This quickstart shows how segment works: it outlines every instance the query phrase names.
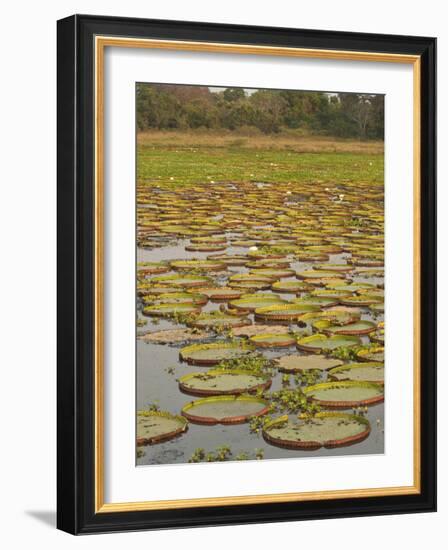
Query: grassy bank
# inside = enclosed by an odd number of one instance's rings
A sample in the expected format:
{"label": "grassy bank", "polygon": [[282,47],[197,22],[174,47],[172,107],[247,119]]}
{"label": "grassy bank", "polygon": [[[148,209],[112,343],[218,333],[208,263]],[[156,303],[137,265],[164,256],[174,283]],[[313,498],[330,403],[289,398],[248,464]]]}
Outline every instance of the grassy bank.
{"label": "grassy bank", "polygon": [[157,182],[178,185],[184,183],[195,183],[219,181],[308,182],[325,183],[354,183],[358,182],[382,184],[384,176],[383,142],[363,142],[315,137],[292,137],[287,135],[269,136],[261,135],[249,136],[230,134],[174,132],[146,132],[137,135],[138,153],[137,177],[139,181]]}

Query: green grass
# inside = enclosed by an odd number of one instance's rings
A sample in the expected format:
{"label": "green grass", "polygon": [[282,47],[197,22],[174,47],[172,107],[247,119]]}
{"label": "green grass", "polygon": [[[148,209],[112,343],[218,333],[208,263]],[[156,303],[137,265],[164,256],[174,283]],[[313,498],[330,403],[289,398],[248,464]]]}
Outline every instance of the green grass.
{"label": "green grass", "polygon": [[202,183],[210,181],[243,181],[282,182],[350,183],[382,183],[384,176],[384,154],[337,152],[305,153],[283,150],[267,150],[233,147],[175,147],[163,145],[158,146],[139,144],[138,149],[137,177],[139,182],[155,182],[176,185],[184,183]]}

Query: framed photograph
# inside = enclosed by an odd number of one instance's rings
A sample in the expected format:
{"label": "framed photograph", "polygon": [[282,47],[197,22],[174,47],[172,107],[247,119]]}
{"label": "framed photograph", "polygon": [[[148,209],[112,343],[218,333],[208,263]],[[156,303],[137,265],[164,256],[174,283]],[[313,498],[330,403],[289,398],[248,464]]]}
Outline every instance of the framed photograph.
{"label": "framed photograph", "polygon": [[58,22],[58,527],[72,534],[434,511],[436,504],[436,423],[435,39],[429,38],[75,15]]}

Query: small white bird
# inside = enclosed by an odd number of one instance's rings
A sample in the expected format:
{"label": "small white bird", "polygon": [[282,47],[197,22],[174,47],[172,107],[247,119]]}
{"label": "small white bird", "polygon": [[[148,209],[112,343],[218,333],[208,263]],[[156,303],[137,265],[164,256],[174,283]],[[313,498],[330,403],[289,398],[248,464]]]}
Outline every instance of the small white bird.
{"label": "small white bird", "polygon": [[252,246],[248,249],[251,251],[257,251],[258,249],[258,247],[256,246]]}

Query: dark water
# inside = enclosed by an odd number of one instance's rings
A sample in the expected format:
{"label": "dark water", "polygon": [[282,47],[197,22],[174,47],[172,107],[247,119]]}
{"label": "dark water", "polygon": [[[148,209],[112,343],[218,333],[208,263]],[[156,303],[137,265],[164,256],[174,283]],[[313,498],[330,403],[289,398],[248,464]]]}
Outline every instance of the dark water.
{"label": "dark water", "polygon": [[[367,439],[352,446],[333,449],[322,448],[314,451],[289,450],[273,446],[265,442],[261,435],[250,433],[248,424],[226,426],[222,425],[204,426],[190,423],[187,433],[171,441],[150,446],[140,447],[144,454],[137,459],[137,465],[186,463],[197,447],[209,452],[222,445],[230,445],[234,457],[241,452],[249,452],[253,457],[255,449],[263,449],[265,459],[293,457],[329,456],[363,454],[379,454],[384,452],[384,404],[379,404],[370,408],[366,416],[371,422],[371,433]],[[177,379],[186,374],[199,371],[206,372],[207,368],[188,365],[179,361],[179,350],[182,346],[164,345],[148,343],[137,340],[137,409],[144,409],[151,403],[157,402],[161,410],[179,414],[183,406],[196,398],[182,393],[178,387]],[[187,252],[184,248],[189,241],[178,241],[175,246],[168,246],[151,250],[138,250],[138,261],[157,261],[190,258],[206,258],[210,253]],[[139,310],[138,316],[148,321],[146,325],[137,330],[140,332],[161,330],[180,326],[165,320],[153,324],[150,318],[142,317]],[[298,352],[295,347],[272,351],[263,350],[264,355],[270,358],[286,354]],[[312,263],[292,262],[291,267],[297,271],[311,269]],[[282,388],[281,380],[282,374],[278,373],[274,376],[271,390],[277,390]],[[377,284],[383,283],[383,279],[355,277],[354,281],[367,282]],[[226,254],[243,254],[248,249],[227,247]],[[348,256],[343,254],[330,256],[330,261],[336,264]],[[248,272],[246,268],[230,267],[228,273],[237,273]],[[209,302],[202,310],[207,311],[218,309],[219,305]],[[373,320],[366,308],[362,319]],[[279,294],[284,299],[292,299],[295,295]],[[381,321],[383,317],[379,316],[374,321]]]}

